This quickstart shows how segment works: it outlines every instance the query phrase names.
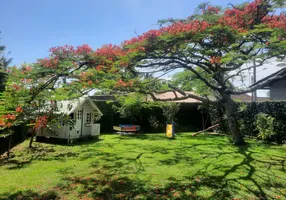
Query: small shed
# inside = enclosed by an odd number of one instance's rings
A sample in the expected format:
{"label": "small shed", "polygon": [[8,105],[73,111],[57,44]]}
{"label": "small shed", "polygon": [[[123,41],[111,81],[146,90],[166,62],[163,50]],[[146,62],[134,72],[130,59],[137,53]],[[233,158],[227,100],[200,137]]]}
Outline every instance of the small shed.
{"label": "small shed", "polygon": [[100,118],[103,114],[93,101],[88,97],[82,97],[77,99],[66,101],[59,101],[49,106],[54,106],[54,114],[58,114],[62,116],[69,118],[69,123],[67,123],[67,120],[63,118],[62,120],[60,119],[54,124],[46,128],[42,128],[36,131],[37,140],[41,137],[57,138],[64,139],[71,141],[75,140],[79,138],[92,137],[98,137],[100,133],[100,124],[96,123]]}

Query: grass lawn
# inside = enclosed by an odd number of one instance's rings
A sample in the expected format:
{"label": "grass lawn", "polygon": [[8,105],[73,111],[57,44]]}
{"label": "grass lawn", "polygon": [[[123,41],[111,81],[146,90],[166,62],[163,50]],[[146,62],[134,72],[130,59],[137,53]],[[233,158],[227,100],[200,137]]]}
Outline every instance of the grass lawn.
{"label": "grass lawn", "polygon": [[162,134],[135,136],[102,135],[99,141],[83,141],[73,145],[38,143],[34,143],[34,149],[28,149],[28,140],[13,149],[12,158],[8,159],[2,156],[0,163],[0,199],[129,199],[286,199],[286,175],[285,171],[286,147],[282,146],[265,145],[256,141],[248,140],[248,145],[237,147],[231,145],[228,138],[223,136],[202,136],[193,137],[189,134],[178,134],[175,140],[169,140]]}

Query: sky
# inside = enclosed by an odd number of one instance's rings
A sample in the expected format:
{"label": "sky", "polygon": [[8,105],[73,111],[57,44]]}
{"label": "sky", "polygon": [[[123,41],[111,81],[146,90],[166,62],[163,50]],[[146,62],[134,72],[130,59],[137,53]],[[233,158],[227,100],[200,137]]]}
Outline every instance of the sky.
{"label": "sky", "polygon": [[[1,13],[2,17],[0,27],[0,32],[1,44],[6,46],[8,51],[12,51],[10,55],[13,59],[13,64],[18,65],[24,62],[34,62],[39,58],[47,57],[49,48],[66,44],[76,46],[84,44],[88,44],[94,49],[101,47],[104,44],[119,44],[123,41],[149,30],[158,28],[157,23],[157,19],[174,18],[183,18],[191,15],[195,8],[199,3],[205,1],[179,0],[80,0],[24,0],[6,0],[1,2]],[[215,5],[226,5],[230,2],[236,4],[242,2],[238,0],[224,0],[220,1],[216,0],[210,2]]]}
{"label": "sky", "polygon": [[[206,1],[178,0],[80,0],[19,0],[6,0],[1,2],[1,11],[2,17],[0,25],[0,44],[6,46],[7,50],[11,52],[9,56],[13,58],[13,65],[18,65],[24,62],[29,63],[35,62],[39,58],[49,57],[49,48],[66,44],[76,46],[84,44],[88,44],[94,49],[100,48],[104,44],[119,44],[125,40],[152,29],[158,29],[157,20],[169,18],[184,18],[192,14],[198,4]],[[210,0],[211,4],[225,6],[230,3],[237,4],[244,2],[240,0]]]}

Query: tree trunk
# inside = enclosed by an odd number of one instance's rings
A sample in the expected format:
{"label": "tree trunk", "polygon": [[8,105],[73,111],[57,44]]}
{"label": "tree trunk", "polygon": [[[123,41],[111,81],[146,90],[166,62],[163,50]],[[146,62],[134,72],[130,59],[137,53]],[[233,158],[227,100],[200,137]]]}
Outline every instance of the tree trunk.
{"label": "tree trunk", "polygon": [[235,103],[231,98],[231,96],[227,94],[222,94],[224,109],[225,107],[225,111],[227,118],[228,126],[232,136],[233,142],[236,145],[241,145],[245,143],[240,131],[238,122],[236,118],[236,113],[237,111]]}
{"label": "tree trunk", "polygon": [[10,157],[11,144],[12,140],[12,134],[9,135],[9,140],[7,153],[7,157]]}
{"label": "tree trunk", "polygon": [[34,140],[35,134],[36,134],[34,129],[32,129],[31,136],[29,144],[29,148],[32,148],[33,138]]}

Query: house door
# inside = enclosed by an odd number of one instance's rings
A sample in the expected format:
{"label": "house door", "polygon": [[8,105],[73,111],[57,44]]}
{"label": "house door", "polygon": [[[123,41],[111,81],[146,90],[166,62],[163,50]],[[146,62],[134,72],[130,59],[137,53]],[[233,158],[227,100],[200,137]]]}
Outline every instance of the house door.
{"label": "house door", "polygon": [[92,114],[89,108],[85,108],[84,106],[83,111],[82,126],[82,134],[83,136],[90,135],[91,135],[91,126],[92,118]]}
{"label": "house door", "polygon": [[83,109],[81,108],[80,107],[76,113],[75,129],[77,137],[80,137],[82,134],[82,127],[83,113]]}

